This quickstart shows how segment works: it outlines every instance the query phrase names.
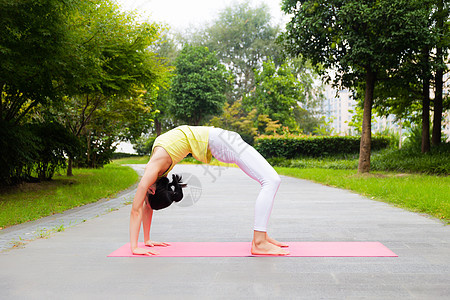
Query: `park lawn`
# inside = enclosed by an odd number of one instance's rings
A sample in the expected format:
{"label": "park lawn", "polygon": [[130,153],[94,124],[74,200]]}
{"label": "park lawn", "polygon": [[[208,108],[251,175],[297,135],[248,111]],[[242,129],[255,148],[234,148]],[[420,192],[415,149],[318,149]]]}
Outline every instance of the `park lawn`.
{"label": "park lawn", "polygon": [[425,213],[429,215],[440,219],[449,224],[450,222],[450,176],[439,176],[415,174],[399,174],[383,172],[371,173],[367,175],[358,175],[356,170],[342,170],[311,168],[307,169],[276,167],[277,172],[281,175],[285,175],[309,180],[331,186],[350,190],[375,200],[386,202],[398,207],[404,208],[416,212]]}
{"label": "park lawn", "polygon": [[132,164],[147,164],[149,160],[150,156],[134,156],[136,157],[123,158],[111,160],[113,161],[111,163],[115,165]]}
{"label": "park lawn", "polygon": [[[112,164],[116,165],[137,164],[147,164],[149,160],[149,156],[138,156],[134,157],[127,158],[113,159]],[[238,167],[234,164],[232,164],[224,163],[219,161],[214,158],[212,158],[211,162],[208,164],[212,166],[231,167]],[[190,156],[185,158],[179,163],[182,164],[203,164],[203,163]]]}
{"label": "park lawn", "polygon": [[124,167],[111,164],[99,169],[73,169],[74,177],[59,176],[55,176],[53,180],[40,183],[28,183],[12,189],[2,191],[0,195],[0,228],[4,228],[10,226],[34,220],[86,204],[98,201],[99,199],[112,197],[120,191],[124,190],[137,182],[138,176],[136,172],[129,167]]}

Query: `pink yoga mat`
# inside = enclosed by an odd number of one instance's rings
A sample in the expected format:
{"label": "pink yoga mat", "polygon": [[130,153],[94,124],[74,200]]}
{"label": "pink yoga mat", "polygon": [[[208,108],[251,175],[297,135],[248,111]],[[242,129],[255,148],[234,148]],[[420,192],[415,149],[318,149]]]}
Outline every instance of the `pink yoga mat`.
{"label": "pink yoga mat", "polygon": [[[285,248],[291,253],[286,256],[295,257],[396,257],[398,256],[382,244],[378,242],[288,242],[289,247]],[[145,247],[157,251],[161,254],[151,257],[236,257],[259,256],[251,254],[251,242],[173,242],[169,247]],[[108,257],[148,257],[150,256],[136,255],[132,254],[128,243],[111,253]],[[143,242],[138,245],[144,248]]]}

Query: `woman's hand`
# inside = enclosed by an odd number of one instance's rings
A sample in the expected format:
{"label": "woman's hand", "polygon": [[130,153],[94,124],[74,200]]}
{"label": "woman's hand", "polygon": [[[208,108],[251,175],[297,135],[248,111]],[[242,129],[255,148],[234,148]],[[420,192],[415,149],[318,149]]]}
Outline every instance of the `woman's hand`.
{"label": "woman's hand", "polygon": [[152,247],[157,246],[159,246],[166,247],[171,245],[168,243],[163,242],[159,242],[148,240],[149,241],[145,241],[145,246]]}
{"label": "woman's hand", "polygon": [[138,255],[149,255],[147,256],[158,255],[159,253],[159,252],[152,250],[140,248],[136,248],[132,250],[133,254]]}

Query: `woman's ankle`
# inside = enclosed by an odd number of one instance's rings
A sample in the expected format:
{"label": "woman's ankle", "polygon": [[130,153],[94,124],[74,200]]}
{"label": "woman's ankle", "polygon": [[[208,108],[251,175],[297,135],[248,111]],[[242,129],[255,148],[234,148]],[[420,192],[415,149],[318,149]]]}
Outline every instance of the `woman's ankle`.
{"label": "woman's ankle", "polygon": [[267,233],[262,231],[256,231],[255,229],[254,233],[253,242],[255,245],[259,245],[263,243],[267,242]]}

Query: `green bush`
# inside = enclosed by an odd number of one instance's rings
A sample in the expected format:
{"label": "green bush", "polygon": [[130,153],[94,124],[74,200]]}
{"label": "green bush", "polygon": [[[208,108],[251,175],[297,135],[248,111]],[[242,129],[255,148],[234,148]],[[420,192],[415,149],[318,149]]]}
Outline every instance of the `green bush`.
{"label": "green bush", "polygon": [[82,151],[74,157],[73,164],[74,168],[102,168],[111,161],[115,150],[116,150],[116,146],[114,146],[115,138],[111,136],[104,133],[93,130],[85,135],[81,136],[80,141]]}
{"label": "green bush", "polygon": [[38,145],[37,158],[34,163],[34,170],[36,173],[39,180],[50,180],[53,176],[56,170],[66,167],[67,160],[65,155],[73,156],[80,151],[80,144],[78,138],[74,136],[71,132],[62,125],[55,122],[47,122],[45,123],[41,123],[29,124],[30,129],[39,141]]}
{"label": "green bush", "polygon": [[121,152],[114,152],[112,156],[112,159],[115,160],[123,158],[127,158],[138,157],[140,156],[138,154],[134,154]]}
{"label": "green bush", "polygon": [[382,151],[374,155],[371,160],[371,169],[374,170],[393,171],[398,172],[425,173],[429,174],[450,175],[450,143],[432,147],[430,152],[425,154],[421,153],[420,149],[409,147],[401,149],[387,150]]}
{"label": "green bush", "polygon": [[148,137],[142,137],[137,140],[133,145],[133,147],[136,151],[139,156],[150,155],[152,150],[153,145],[156,138],[155,136],[152,136]]}
{"label": "green bush", "polygon": [[[276,157],[290,158],[309,157],[320,157],[333,156],[343,154],[352,154],[359,153],[360,141],[360,137],[344,136],[265,136],[264,137],[260,137],[255,140],[255,147],[265,158]],[[372,137],[372,151],[377,151],[388,147],[390,143],[390,137],[381,136]]]}
{"label": "green bush", "polygon": [[38,156],[39,139],[26,127],[22,126],[17,126],[5,121],[0,121],[0,185],[8,185],[20,182],[24,179],[24,177],[30,174],[34,163]]}
{"label": "green bush", "polygon": [[[66,154],[72,154],[78,151],[79,144],[77,139],[66,129],[62,125],[55,123],[35,123],[22,126],[3,121],[0,124],[0,185],[8,185],[18,183],[22,181],[34,181],[51,179],[57,169],[61,167],[65,167],[66,161]],[[37,179],[32,177],[37,175]]]}
{"label": "green bush", "polygon": [[273,166],[280,167],[296,168],[301,169],[311,168],[334,169],[339,169],[356,170],[358,166],[358,156],[354,155],[346,156],[341,155],[339,156],[328,157],[314,158],[308,158],[308,157],[292,159],[278,158],[268,158],[268,162]]}

